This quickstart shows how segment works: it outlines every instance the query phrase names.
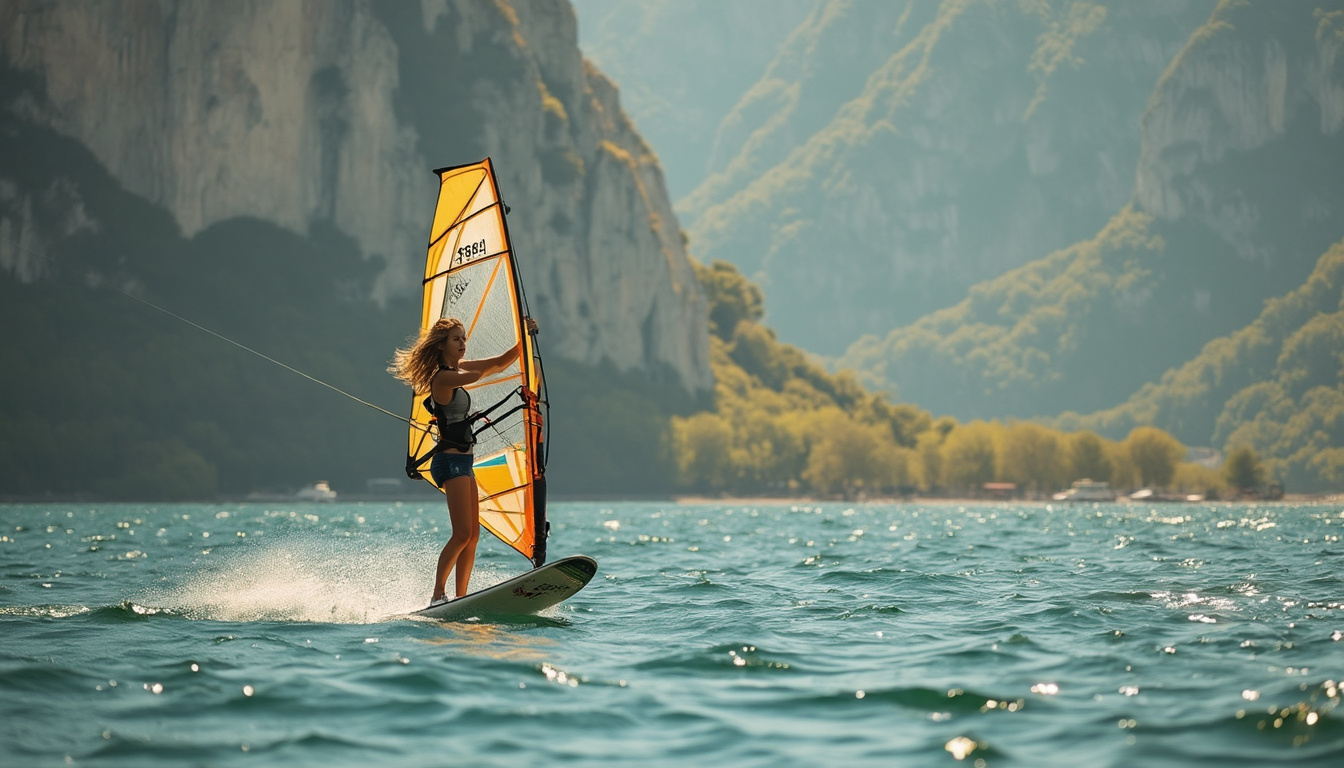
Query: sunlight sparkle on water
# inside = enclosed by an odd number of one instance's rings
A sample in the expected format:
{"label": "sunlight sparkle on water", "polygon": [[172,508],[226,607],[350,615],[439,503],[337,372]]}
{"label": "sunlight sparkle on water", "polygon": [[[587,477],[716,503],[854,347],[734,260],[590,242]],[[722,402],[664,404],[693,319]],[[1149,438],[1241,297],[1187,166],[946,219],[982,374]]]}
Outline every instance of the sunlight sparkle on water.
{"label": "sunlight sparkle on water", "polygon": [[[75,726],[50,738],[49,754],[15,761],[0,743],[0,764],[58,764],[67,754],[153,768],[174,766],[192,749],[224,768],[243,768],[241,749],[317,763],[336,750],[408,757],[450,749],[543,764],[602,759],[612,749],[663,741],[731,765],[1073,765],[1099,763],[1164,768],[1338,763],[1344,749],[1338,668],[1344,658],[1344,580],[1328,533],[1344,533],[1341,507],[1163,506],[1159,513],[1184,516],[1177,526],[1136,505],[1050,512],[1041,504],[956,506],[911,503],[773,509],[660,503],[556,504],[554,552],[592,554],[603,564],[599,580],[548,618],[528,623],[424,622],[390,612],[421,607],[448,526],[440,504],[423,510],[371,504],[270,508],[179,505],[145,511],[120,504],[85,518],[54,505],[23,508],[24,525],[2,518],[0,610],[8,675],[0,675],[0,701],[15,701],[9,728],[34,730],[53,711]],[[511,550],[482,538],[478,583],[499,581],[526,567]],[[565,721],[545,740],[516,739],[518,715]],[[680,768],[686,752],[641,760],[642,768]],[[57,630],[82,640],[52,647]],[[405,752],[387,750],[389,729]],[[350,701],[328,707],[333,689]]]}
{"label": "sunlight sparkle on water", "polygon": [[963,736],[959,736],[948,741],[945,746],[945,750],[951,754],[957,760],[963,760],[976,750],[978,746],[977,742],[969,738]]}
{"label": "sunlight sparkle on water", "polygon": [[556,668],[548,664],[542,664],[541,670],[548,681],[561,685],[565,685],[571,687],[577,687],[579,683],[578,679],[562,670]]}

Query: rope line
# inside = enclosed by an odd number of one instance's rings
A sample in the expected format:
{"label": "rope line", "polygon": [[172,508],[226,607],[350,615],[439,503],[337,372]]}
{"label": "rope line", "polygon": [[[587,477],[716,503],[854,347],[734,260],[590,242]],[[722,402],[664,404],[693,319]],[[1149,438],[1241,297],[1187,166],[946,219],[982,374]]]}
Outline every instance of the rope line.
{"label": "rope line", "polygon": [[337,387],[238,342],[144,299],[113,286],[113,289],[125,296],[179,320],[189,325],[307,379],[368,407],[392,417],[406,424],[413,424],[410,419],[368,402]]}
{"label": "rope line", "polygon": [[[124,296],[170,316],[195,328],[281,367],[357,402],[409,425],[415,425],[410,419],[368,402],[341,389],[225,336],[160,306],[109,283],[109,287]],[[16,242],[13,246],[45,261],[49,255],[40,254]]]}

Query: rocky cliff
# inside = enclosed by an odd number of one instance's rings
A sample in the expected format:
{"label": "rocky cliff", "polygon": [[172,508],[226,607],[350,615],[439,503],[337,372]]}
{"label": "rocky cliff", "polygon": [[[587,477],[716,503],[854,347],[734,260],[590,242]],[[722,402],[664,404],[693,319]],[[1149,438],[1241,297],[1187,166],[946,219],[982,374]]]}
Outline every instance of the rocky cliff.
{"label": "rocky cliff", "polygon": [[674,200],[688,194],[708,176],[718,126],[779,53],[781,44],[806,19],[816,0],[579,0],[572,0],[579,18],[580,42],[586,56],[621,84],[623,104],[640,131],[657,150]]}
{"label": "rocky cliff", "polygon": [[[1273,269],[1287,261],[1312,261],[1332,239],[1333,231],[1311,243],[1309,254],[1293,254],[1301,227],[1316,229],[1338,215],[1338,179],[1292,162],[1295,157],[1336,154],[1344,116],[1344,11],[1335,4],[1281,6],[1274,3],[1241,4],[1224,2],[1172,62],[1156,88],[1141,122],[1142,148],[1133,195],[1139,207],[1163,221],[1196,223],[1214,233],[1237,258]],[[1283,222],[1284,211],[1276,210],[1289,200],[1302,214]],[[1229,178],[1237,166],[1248,166],[1239,178]],[[1268,152],[1281,153],[1272,163]]]}
{"label": "rocky cliff", "polygon": [[[416,293],[433,194],[431,168],[494,157],[533,306],[555,354],[593,365],[602,361],[672,379],[693,392],[710,387],[704,296],[694,278],[656,159],[622,112],[615,86],[580,57],[573,12],[564,0],[522,2],[451,0],[380,4],[351,0],[316,0],[279,3],[141,0],[101,3],[14,0],[0,5],[0,65],[39,84],[11,106],[83,144],[124,188],[167,210],[187,237],[220,222],[254,216],[305,236],[317,226],[333,226],[387,266],[367,292],[382,299]],[[0,180],[0,265],[26,281],[39,278],[38,255],[73,230],[99,226],[72,214],[57,223],[31,213],[63,189],[66,212],[79,211],[79,192],[55,179],[40,193]]]}

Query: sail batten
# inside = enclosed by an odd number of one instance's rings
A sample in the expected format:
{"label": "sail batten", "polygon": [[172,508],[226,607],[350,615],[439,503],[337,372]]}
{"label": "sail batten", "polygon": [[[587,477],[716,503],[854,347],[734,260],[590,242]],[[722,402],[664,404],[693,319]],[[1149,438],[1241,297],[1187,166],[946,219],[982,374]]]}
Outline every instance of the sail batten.
{"label": "sail batten", "polygon": [[[423,284],[422,334],[441,318],[452,317],[462,321],[467,330],[469,358],[488,358],[522,345],[522,355],[504,371],[466,387],[478,412],[500,405],[487,421],[478,424],[474,466],[478,488],[482,526],[538,566],[545,562],[545,551],[544,404],[540,359],[533,337],[527,334],[524,320],[527,310],[494,172],[489,158],[477,164],[435,170],[441,184],[429,238]],[[414,397],[408,446],[412,463],[417,463],[431,452],[438,438],[421,394]],[[432,484],[426,469],[421,476]]]}

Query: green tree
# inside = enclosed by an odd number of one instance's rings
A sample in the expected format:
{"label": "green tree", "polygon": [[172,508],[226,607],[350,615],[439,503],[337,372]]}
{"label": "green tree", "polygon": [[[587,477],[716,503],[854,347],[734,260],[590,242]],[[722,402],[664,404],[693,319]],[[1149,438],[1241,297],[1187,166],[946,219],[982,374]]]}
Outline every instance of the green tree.
{"label": "green tree", "polygon": [[886,482],[892,489],[904,491],[919,486],[922,480],[922,470],[920,456],[916,450],[892,444],[886,452],[883,459],[885,465],[890,472]]}
{"label": "green tree", "polygon": [[932,415],[910,404],[893,404],[878,396],[868,396],[866,409],[873,420],[889,423],[895,444],[911,449],[916,446],[919,434],[929,429],[933,423]]}
{"label": "green tree", "polygon": [[977,420],[956,428],[948,434],[943,444],[942,456],[943,464],[943,475],[949,488],[972,491],[977,490],[985,483],[994,480],[996,459],[994,426],[989,423]]}
{"label": "green tree", "polygon": [[916,485],[922,490],[930,490],[940,487],[944,481],[942,475],[943,464],[942,457],[942,446],[945,433],[937,428],[933,428],[919,434],[917,438],[916,450],[919,460],[921,471],[920,475],[916,478]]}
{"label": "green tree", "polygon": [[731,339],[739,323],[744,320],[754,322],[760,320],[764,314],[764,298],[761,289],[742,275],[733,264],[720,260],[716,260],[708,267],[695,263],[696,274],[707,294],[711,332],[725,340]]}
{"label": "green tree", "polygon": [[1215,497],[1228,486],[1222,474],[1215,470],[1196,463],[1182,462],[1176,468],[1172,483],[1177,491],[1189,493],[1201,493],[1211,497]]}
{"label": "green tree", "polygon": [[1164,431],[1153,427],[1138,427],[1131,432],[1124,442],[1125,448],[1137,470],[1140,482],[1146,487],[1163,488],[1170,486],[1177,465],[1185,455],[1185,448],[1179,442]]}
{"label": "green tree", "polygon": [[683,483],[693,486],[704,486],[714,490],[725,490],[728,486],[731,475],[730,454],[733,432],[728,421],[716,413],[703,412],[684,418],[676,417],[672,420],[678,467]]}
{"label": "green tree", "polygon": [[749,373],[759,378],[764,385],[775,390],[781,389],[794,373],[783,350],[787,348],[778,342],[773,331],[753,322],[741,322],[731,336],[732,344],[731,354],[732,360]]}
{"label": "green tree", "polygon": [[[1338,447],[1331,447],[1322,449],[1309,457],[1306,462],[1306,469],[1312,477],[1318,479],[1325,487],[1337,489],[1344,488],[1344,448]],[[1266,474],[1270,474],[1268,467]]]}
{"label": "green tree", "polygon": [[1065,449],[1068,457],[1068,464],[1072,476],[1068,480],[1089,479],[1098,481],[1113,482],[1112,474],[1113,466],[1104,440],[1092,431],[1081,431],[1068,436]]}
{"label": "green tree", "polygon": [[729,462],[738,486],[749,491],[779,490],[788,486],[790,480],[797,478],[805,456],[806,445],[800,430],[794,427],[794,418],[773,415],[757,401],[746,401],[732,422],[733,436],[729,452]]}
{"label": "green tree", "polygon": [[816,491],[827,494],[840,493],[851,496],[861,490],[876,492],[891,486],[896,471],[893,465],[894,444],[881,426],[860,423],[838,408],[830,408],[812,413],[810,419],[817,425],[812,432],[814,436],[802,478]]}
{"label": "green tree", "polygon": [[1054,489],[1065,483],[1060,435],[1056,432],[1031,422],[1015,422],[1004,430],[1002,437],[1001,466],[1000,477],[1004,480],[1017,483],[1019,487],[1037,492]]}
{"label": "green tree", "polygon": [[1222,474],[1229,485],[1235,489],[1250,489],[1257,488],[1263,484],[1265,479],[1265,473],[1264,468],[1255,450],[1249,446],[1242,445],[1235,448],[1230,452]]}
{"label": "green tree", "polygon": [[1111,475],[1111,485],[1117,489],[1133,489],[1138,487],[1142,484],[1139,472],[1128,450],[1128,444],[1108,442],[1106,447],[1108,459],[1112,468]]}

